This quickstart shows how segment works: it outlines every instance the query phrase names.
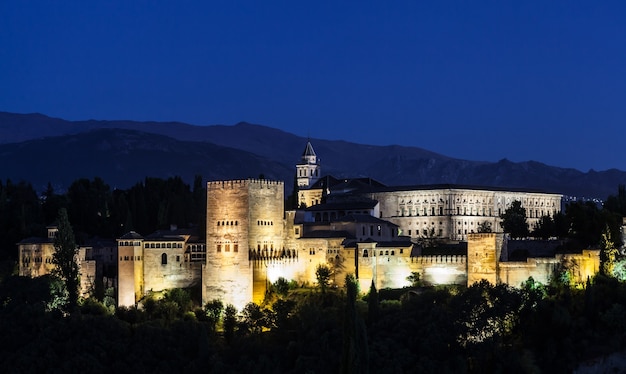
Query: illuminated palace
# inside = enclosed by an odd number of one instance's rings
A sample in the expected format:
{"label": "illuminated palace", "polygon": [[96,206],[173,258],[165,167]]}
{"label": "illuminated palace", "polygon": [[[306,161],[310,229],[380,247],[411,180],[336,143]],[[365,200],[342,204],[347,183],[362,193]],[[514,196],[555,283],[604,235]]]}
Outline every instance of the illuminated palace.
{"label": "illuminated palace", "polygon": [[[599,250],[586,250],[579,254],[526,256],[516,261],[510,254],[514,246],[501,231],[499,216],[516,200],[526,209],[528,222],[532,225],[544,215],[552,216],[560,211],[561,195],[541,192],[453,185],[389,187],[371,179],[339,179],[322,175],[318,158],[310,142],[306,146],[300,163],[296,165],[298,209],[285,211],[284,182],[254,179],[207,182],[206,237],[196,237],[192,231],[173,228],[144,237],[132,231],[118,239],[118,304],[127,306],[134,305],[149,292],[178,287],[201,285],[203,303],[217,298],[240,309],[248,302],[262,300],[268,283],[282,277],[313,286],[317,265],[324,264],[331,268],[334,282],[341,286],[346,273],[356,274],[362,290],[368,289],[372,280],[379,288],[408,286],[407,276],[417,271],[425,284],[470,284],[481,279],[518,286],[530,276],[541,282],[547,282],[557,265],[564,260],[575,263],[573,276],[579,283],[596,273],[599,266]],[[424,254],[420,242],[435,240],[463,250],[446,252],[445,248],[436,254]]]}

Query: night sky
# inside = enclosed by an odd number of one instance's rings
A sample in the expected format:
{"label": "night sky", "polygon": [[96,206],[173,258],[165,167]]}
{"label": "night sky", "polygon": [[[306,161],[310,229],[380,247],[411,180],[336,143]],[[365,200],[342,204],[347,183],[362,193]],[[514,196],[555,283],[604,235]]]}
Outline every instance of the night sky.
{"label": "night sky", "polygon": [[416,146],[461,159],[495,161],[505,158],[514,161],[534,160],[557,166],[586,170],[626,169],[626,3],[622,1],[375,1],[281,1],[4,1],[0,2],[0,111],[43,114],[70,120],[101,119],[180,121],[198,125],[231,124],[244,121],[282,129],[297,135],[381,145],[397,144]]}

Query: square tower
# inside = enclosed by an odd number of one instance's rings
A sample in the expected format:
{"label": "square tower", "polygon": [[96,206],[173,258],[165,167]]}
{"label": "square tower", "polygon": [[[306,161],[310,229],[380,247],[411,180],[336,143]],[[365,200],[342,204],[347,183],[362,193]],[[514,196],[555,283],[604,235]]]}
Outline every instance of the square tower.
{"label": "square tower", "polygon": [[220,298],[224,304],[232,304],[239,310],[253,300],[253,269],[250,257],[250,250],[273,252],[283,248],[284,182],[248,179],[242,180],[207,182],[207,196],[206,265],[203,271],[203,285],[202,289],[203,303]]}

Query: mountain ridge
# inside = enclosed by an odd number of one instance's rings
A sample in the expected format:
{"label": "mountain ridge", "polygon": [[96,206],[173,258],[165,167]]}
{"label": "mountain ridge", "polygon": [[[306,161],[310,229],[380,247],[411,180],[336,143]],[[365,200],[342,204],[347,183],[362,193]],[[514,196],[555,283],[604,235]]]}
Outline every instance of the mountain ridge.
{"label": "mountain ridge", "polygon": [[[128,186],[140,181],[146,176],[165,177],[179,170],[186,177],[195,170],[207,179],[228,179],[264,175],[268,178],[277,178],[285,181],[286,190],[291,190],[296,164],[308,139],[275,128],[243,122],[231,126],[225,125],[198,126],[179,122],[130,121],[122,120],[110,121],[102,120],[68,121],[39,114],[19,114],[0,111],[0,153],[4,159],[21,160],[16,167],[0,161],[1,178],[23,178],[38,186],[44,176],[53,177],[43,165],[30,160],[36,155],[45,159],[50,158],[37,151],[38,146],[66,161],[66,169],[81,171],[86,174],[88,160],[76,154],[93,156],[101,177],[109,175],[121,186]],[[330,174],[338,178],[371,177],[389,185],[438,184],[466,184],[499,187],[532,188],[574,196],[601,199],[616,193],[619,184],[626,184],[626,172],[615,169],[583,172],[576,169],[555,167],[536,161],[512,162],[505,158],[496,162],[463,160],[450,157],[420,148],[396,145],[380,146],[358,144],[342,140],[310,139],[321,161],[322,174]],[[128,153],[106,154],[103,149],[91,154],[90,149],[104,146],[97,139],[84,135],[96,130],[107,130],[99,135],[111,140],[112,145],[129,143]],[[132,181],[133,174],[126,172],[123,179],[111,170],[107,156],[118,169],[127,164],[135,166],[137,177]],[[151,139],[157,149],[140,149],[141,142],[131,141],[133,137]],[[57,178],[59,185],[67,185],[71,172]],[[142,158],[145,152],[154,152],[154,164]],[[83,145],[71,147],[57,138]],[[40,141],[35,148],[27,145],[36,140]],[[23,169],[28,169],[28,173],[18,172]],[[168,142],[177,146],[167,147]],[[168,162],[171,157],[176,163]],[[53,144],[60,148],[53,150]]]}

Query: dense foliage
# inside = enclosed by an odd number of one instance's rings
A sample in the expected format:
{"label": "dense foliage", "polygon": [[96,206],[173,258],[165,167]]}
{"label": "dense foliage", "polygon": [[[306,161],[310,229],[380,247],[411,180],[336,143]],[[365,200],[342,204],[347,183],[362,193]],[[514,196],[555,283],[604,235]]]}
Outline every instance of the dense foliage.
{"label": "dense foliage", "polygon": [[[269,293],[264,305],[249,304],[241,311],[215,300],[202,307],[194,303],[186,290],[170,290],[162,298],[146,300],[142,309],[120,308],[115,311],[94,300],[84,301],[77,312],[65,316],[54,304],[54,277],[36,278],[8,277],[0,285],[0,335],[11,338],[0,352],[0,365],[9,372],[231,372],[277,373],[388,372],[456,373],[461,372],[571,372],[579,363],[621,349],[626,343],[626,324],[622,318],[626,308],[626,284],[600,275],[584,289],[571,289],[557,281],[549,285],[539,285],[531,279],[520,289],[480,282],[468,288],[414,288],[393,292],[382,290],[365,301],[356,297],[356,283],[348,278],[348,289],[320,291],[290,287],[286,294]],[[400,299],[388,299],[393,294],[401,294]],[[376,318],[367,318],[375,310]]]}

